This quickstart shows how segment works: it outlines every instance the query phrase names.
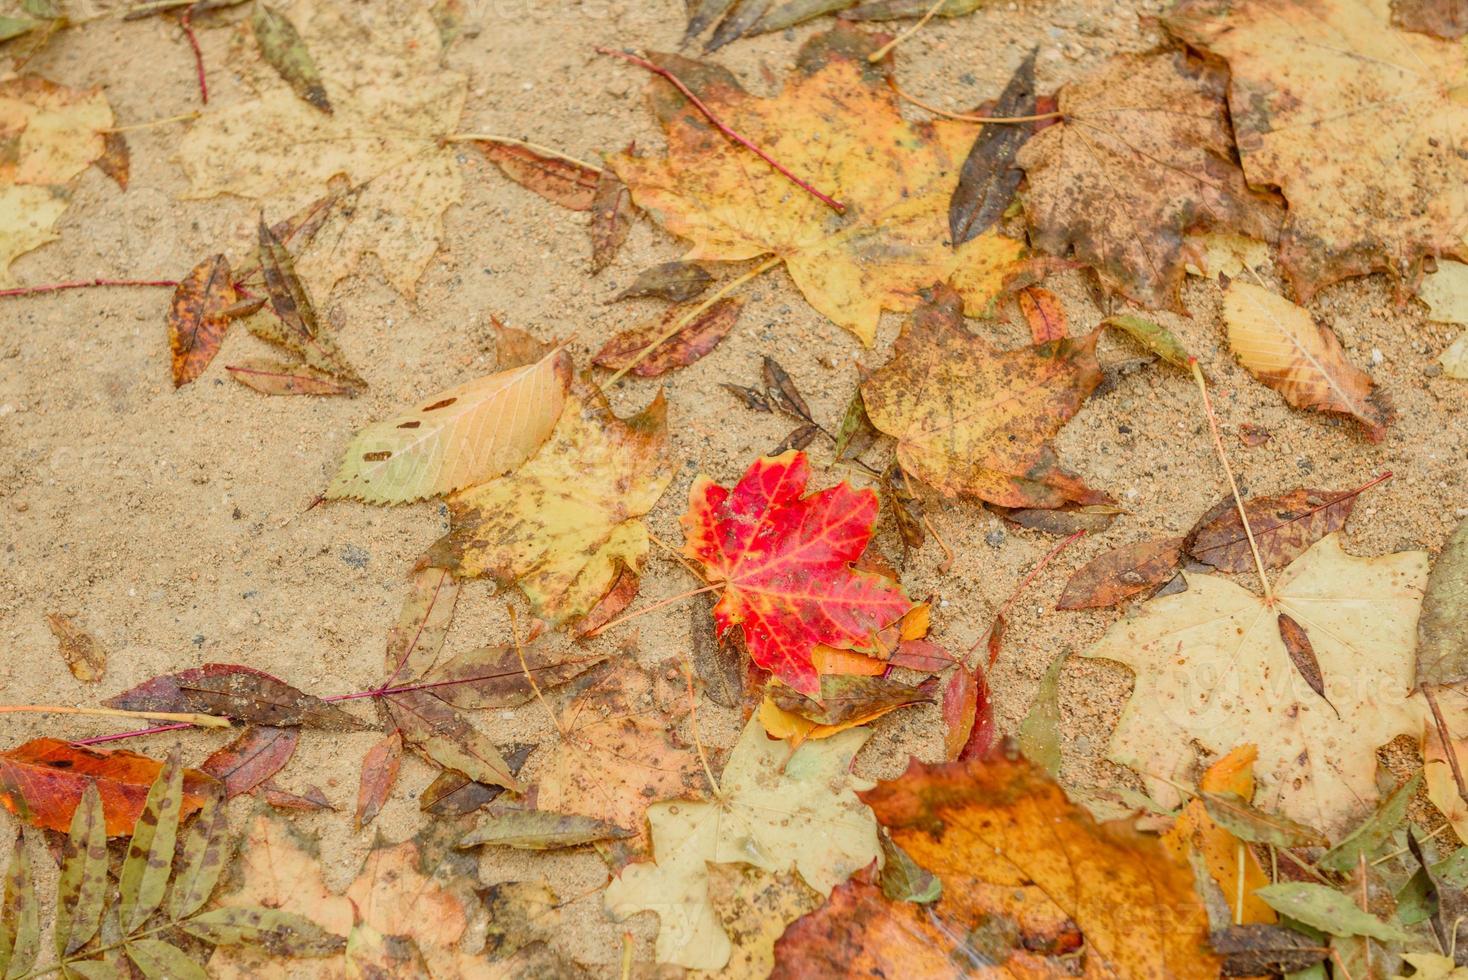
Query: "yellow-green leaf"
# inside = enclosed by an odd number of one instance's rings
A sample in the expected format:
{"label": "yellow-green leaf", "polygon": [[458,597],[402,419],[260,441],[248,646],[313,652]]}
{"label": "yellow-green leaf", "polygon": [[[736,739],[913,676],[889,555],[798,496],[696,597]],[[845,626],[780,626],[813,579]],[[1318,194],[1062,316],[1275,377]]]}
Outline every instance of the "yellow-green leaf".
{"label": "yellow-green leaf", "polygon": [[95,936],[99,928],[108,886],[108,856],[105,820],[100,793],[95,783],[89,782],[73,815],[69,837],[65,845],[57,889],[55,940],[58,956],[65,958],[80,949]]}
{"label": "yellow-green leaf", "polygon": [[176,946],[157,938],[141,938],[127,943],[125,949],[128,957],[147,980],[209,980],[206,971]]}
{"label": "yellow-green leaf", "polygon": [[214,945],[244,945],[261,949],[275,956],[287,957],[310,956],[327,956],[342,951],[345,946],[345,939],[331,934],[309,918],[286,910],[261,907],[228,906],[209,910],[180,924],[184,931]]}
{"label": "yellow-green leaf", "polygon": [[3,899],[0,903],[0,975],[10,980],[27,974],[36,961],[40,948],[39,904],[35,890],[24,834],[17,837],[5,879]]}
{"label": "yellow-green leaf", "polygon": [[182,866],[174,881],[168,904],[169,916],[176,920],[191,915],[203,906],[213,892],[228,859],[231,848],[227,833],[227,820],[222,791],[217,790],[208,797],[185,837],[182,853]]}
{"label": "yellow-green leaf", "polygon": [[129,935],[137,932],[162,902],[171,870],[183,796],[183,769],[180,763],[180,749],[174,748],[149,791],[143,811],[138,820],[119,876],[121,921],[124,932]]}

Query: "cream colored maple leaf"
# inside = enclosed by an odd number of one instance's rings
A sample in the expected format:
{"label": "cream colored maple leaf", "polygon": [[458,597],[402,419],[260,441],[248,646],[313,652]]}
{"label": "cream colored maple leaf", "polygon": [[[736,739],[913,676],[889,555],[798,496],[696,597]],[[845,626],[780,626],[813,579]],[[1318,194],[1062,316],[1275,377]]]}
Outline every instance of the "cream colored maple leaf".
{"label": "cream colored maple leaf", "polygon": [[[1420,297],[1428,304],[1431,320],[1468,326],[1468,264],[1442,260],[1434,272],[1425,276],[1419,290]],[[1445,375],[1458,379],[1468,379],[1468,332],[1464,332],[1438,357]]]}
{"label": "cream colored maple leaf", "polygon": [[784,742],[768,740],[757,718],[749,719],[721,777],[721,794],[711,802],[672,801],[647,808],[657,863],[630,864],[603,894],[606,907],[617,920],[642,911],[655,911],[662,922],[657,941],[657,961],[696,969],[719,970],[729,961],[732,947],[708,894],[708,864],[742,863],[774,874],[794,868],[807,885],[824,896],[858,870],[881,858],[875,818],[855,792],[875,785],[848,773],[852,758],[871,734],[870,729],[851,729],[824,740],[806,742],[792,754]]}
{"label": "cream colored maple leaf", "polygon": [[6,148],[0,162],[0,287],[13,284],[8,267],[16,257],[58,237],[52,229],[69,204],[67,185],[104,152],[103,130],[113,126],[112,112],[101,89],[81,90],[67,88],[38,77],[27,76],[0,81],[0,144]]}
{"label": "cream colored maple leaf", "polygon": [[586,614],[607,593],[623,569],[640,570],[651,544],[641,518],[652,509],[674,476],[667,454],[666,404],[660,396],[640,414],[626,421],[616,418],[602,392],[589,385],[577,385],[550,437],[528,462],[510,474],[457,493],[449,499],[451,531],[428,551],[427,563],[448,569],[461,578],[488,574],[502,585],[520,584],[538,616],[557,622]]}
{"label": "cream colored maple leaf", "polygon": [[455,131],[466,100],[467,77],[441,67],[441,38],[425,0],[363,4],[332,0],[299,0],[284,10],[296,26],[323,76],[334,111],[328,115],[304,101],[262,60],[254,43],[239,45],[243,71],[258,97],[206,115],[181,139],[179,158],[196,198],[229,193],[259,201],[272,219],[295,213],[323,194],[331,177],[344,174],[356,188],[336,205],[297,260],[297,273],[323,298],[335,283],[355,270],[365,254],[377,254],[384,277],[411,299],[418,280],[438,249],[444,211],[460,199],[463,187],[453,145],[439,140]]}
{"label": "cream colored maple leaf", "polygon": [[919,289],[951,278],[974,315],[997,293],[1022,250],[1020,244],[990,231],[954,249],[949,246],[948,205],[976,128],[952,122],[921,126],[904,120],[883,68],[865,60],[879,42],[855,27],[843,26],[812,38],[801,52],[797,71],[779,96],[766,99],[749,96],[727,72],[669,55],[658,59],[686,82],[729,125],[803,179],[846,205],[842,214],[801,189],[747,149],[732,143],[677,94],[655,93],[655,103],[667,132],[668,154],[662,157],[622,154],[607,161],[632,191],[634,201],[670,231],[693,242],[688,260],[747,260],[770,254],[782,259],[790,276],[812,306],[871,346],[881,311],[912,309]]}
{"label": "cream colored maple leaf", "polygon": [[[1338,829],[1377,797],[1375,748],[1401,734],[1420,735],[1421,706],[1408,696],[1413,687],[1416,626],[1427,575],[1427,554],[1418,550],[1362,559],[1347,554],[1334,534],[1328,535],[1288,566],[1275,582],[1273,603],[1218,575],[1187,575],[1188,591],[1150,601],[1134,616],[1116,623],[1085,655],[1124,663],[1136,673],[1135,687],[1112,736],[1109,757],[1142,773],[1157,799],[1176,801],[1177,792],[1167,781],[1187,781],[1196,745],[1217,754],[1249,741],[1258,746],[1256,803],[1328,832]],[[1278,614],[1286,613],[1307,630],[1323,676],[1326,702],[1297,671],[1279,634]]]}
{"label": "cream colored maple leaf", "polygon": [[1317,0],[1283,3],[1273,0],[1183,0],[1166,15],[1165,24],[1183,40],[1227,60],[1230,70],[1229,105],[1244,173],[1252,185],[1279,187],[1289,205],[1280,243],[1280,259],[1301,302],[1332,281],[1380,270],[1407,278],[1423,255],[1468,256],[1468,167],[1462,135],[1468,122],[1468,62],[1462,45],[1399,29],[1391,23],[1392,0]]}

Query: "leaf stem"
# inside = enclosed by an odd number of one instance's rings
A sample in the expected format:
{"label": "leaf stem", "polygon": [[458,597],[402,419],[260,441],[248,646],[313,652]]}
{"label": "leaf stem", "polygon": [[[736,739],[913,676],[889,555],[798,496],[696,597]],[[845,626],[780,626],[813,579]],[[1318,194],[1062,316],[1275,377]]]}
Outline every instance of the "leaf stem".
{"label": "leaf stem", "polygon": [[605,47],[598,47],[596,52],[624,60],[661,76],[672,84],[718,129],[728,138],[752,151],[782,175],[839,213],[844,213],[845,205],[798,177],[763,150],[720,120],[706,104],[696,95],[673,73],[639,56]]}
{"label": "leaf stem", "polygon": [[196,120],[200,117],[201,113],[196,111],[185,113],[150,121],[112,127],[99,131],[105,134],[118,134]]}
{"label": "leaf stem", "polygon": [[781,256],[772,256],[753,269],[725,284],[683,316],[679,318],[660,336],[650,343],[630,361],[614,373],[607,381],[606,387],[613,385],[696,318],[734,290],[772,268],[783,260]]}
{"label": "leaf stem", "polygon": [[75,289],[108,286],[128,286],[177,287],[178,280],[131,280],[98,278],[90,280],[74,281],[13,288],[0,290],[0,297],[22,296]]}
{"label": "leaf stem", "polygon": [[1018,124],[1062,118],[1064,113],[1057,111],[1021,116],[985,116],[957,113],[941,109],[923,101],[907,93],[894,83],[892,88],[900,98],[917,106],[933,114],[958,121],[987,124]]}
{"label": "leaf stem", "polygon": [[555,158],[595,172],[600,173],[603,168],[599,167],[555,149],[529,141],[488,133],[456,133],[443,137],[444,143],[470,142],[488,142],[521,147],[543,155]]}
{"label": "leaf stem", "polygon": [[209,100],[206,75],[202,50],[197,36],[191,22],[192,15],[198,4],[197,0],[184,9],[179,20],[180,26],[192,50],[195,63],[197,80],[202,103],[207,105]]}
{"label": "leaf stem", "polygon": [[724,582],[719,582],[681,593],[654,603],[635,612],[616,618],[585,634],[585,638],[589,638],[599,635],[612,627],[642,616],[646,614],[696,595],[724,588]]}
{"label": "leaf stem", "polygon": [[153,734],[186,729],[194,726],[187,724],[171,724],[169,725],[155,726],[143,729],[72,741],[69,744],[83,746],[100,744]]}
{"label": "leaf stem", "polygon": [[1251,551],[1267,604],[1273,604],[1274,596],[1248,517],[1247,512],[1225,452],[1219,432],[1216,414],[1213,409],[1206,382],[1196,358],[1189,358],[1189,365],[1201,395],[1214,447],[1228,481]]}
{"label": "leaf stem", "polygon": [[[981,643],[985,642],[998,623],[1040,572],[1056,557],[1078,539],[1088,533],[1083,527],[1056,544],[1019,583],[996,612],[990,626],[970,648],[968,653],[972,654]],[[993,660],[988,666],[993,667]]]}
{"label": "leaf stem", "polygon": [[715,797],[722,797],[722,790],[711,768],[700,736],[696,711],[697,697],[693,683],[693,670],[690,656],[684,651],[682,665],[688,691],[690,707],[690,724],[691,732],[700,761]]}
{"label": "leaf stem", "polygon": [[894,49],[922,29],[938,12],[948,0],[935,0],[917,22],[900,33],[867,57],[867,61],[872,64],[880,62]]}
{"label": "leaf stem", "polygon": [[116,717],[148,718],[158,720],[185,723],[192,726],[221,728],[229,727],[230,721],[227,717],[196,713],[156,712],[94,707],[79,707],[60,705],[0,705],[0,714],[15,713],[37,713]]}

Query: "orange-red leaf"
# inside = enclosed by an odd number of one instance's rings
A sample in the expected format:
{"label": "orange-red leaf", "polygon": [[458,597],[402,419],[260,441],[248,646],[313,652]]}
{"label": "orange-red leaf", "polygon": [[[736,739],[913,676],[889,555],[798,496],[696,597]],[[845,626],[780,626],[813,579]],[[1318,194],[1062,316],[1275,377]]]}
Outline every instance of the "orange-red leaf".
{"label": "orange-red leaf", "polygon": [[478,147],[506,176],[549,201],[572,210],[587,211],[593,207],[600,172],[585,165],[545,154],[520,145],[476,140]]}
{"label": "orange-red leaf", "polygon": [[858,491],[843,483],[802,498],[810,470],[804,453],[794,451],[757,460],[732,490],[701,477],[690,490],[690,506],[682,520],[686,535],[685,554],[703,564],[711,581],[727,585],[713,613],[720,635],[741,624],[752,660],[804,694],[815,695],[821,690],[812,657],[816,644],[861,651],[873,649],[873,634],[899,619],[912,605],[898,583],[881,575],[850,568],[866,548],[879,508],[874,491]]}
{"label": "orange-red leaf", "polygon": [[[40,738],[0,754],[0,803],[25,823],[65,833],[87,785],[95,782],[102,800],[107,836],[130,835],[144,807],[146,797],[163,764],[157,760],[125,750],[108,751],[73,745],[58,739]],[[184,773],[184,796],[181,817],[198,810],[216,785],[214,778],[191,768]]]}
{"label": "orange-red leaf", "polygon": [[229,325],[229,316],[224,312],[236,302],[236,293],[231,280],[229,263],[223,255],[216,255],[199,263],[176,287],[167,317],[172,355],[173,378],[176,387],[193,381],[203,372],[217,352]]}
{"label": "orange-red leaf", "polygon": [[1058,298],[1051,291],[1033,286],[1020,290],[1016,295],[1018,306],[1029,327],[1033,343],[1038,344],[1064,339],[1068,335],[1066,316]]}

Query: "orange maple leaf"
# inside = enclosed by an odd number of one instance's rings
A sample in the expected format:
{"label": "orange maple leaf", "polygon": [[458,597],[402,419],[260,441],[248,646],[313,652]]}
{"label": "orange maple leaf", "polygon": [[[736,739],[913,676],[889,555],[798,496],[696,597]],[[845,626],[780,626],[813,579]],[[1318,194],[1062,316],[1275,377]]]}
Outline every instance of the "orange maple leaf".
{"label": "orange maple leaf", "polygon": [[691,487],[689,509],[682,519],[686,535],[685,554],[703,564],[711,581],[726,583],[723,595],[713,612],[720,636],[737,624],[742,625],[752,660],[804,694],[819,697],[819,675],[811,660],[816,645],[871,652],[875,632],[897,621],[912,605],[899,583],[880,575],[850,568],[866,548],[878,511],[878,499],[872,490],[855,490],[844,483],[802,498],[810,468],[803,452],[792,451],[755,461],[732,491],[702,476]]}

